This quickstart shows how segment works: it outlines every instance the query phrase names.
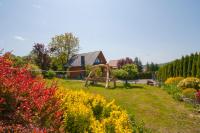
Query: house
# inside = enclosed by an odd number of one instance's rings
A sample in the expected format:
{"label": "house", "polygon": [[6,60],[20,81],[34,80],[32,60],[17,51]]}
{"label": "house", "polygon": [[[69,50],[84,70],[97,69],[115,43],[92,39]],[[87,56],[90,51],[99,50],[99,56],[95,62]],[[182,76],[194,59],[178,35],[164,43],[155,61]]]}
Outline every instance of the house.
{"label": "house", "polygon": [[116,69],[118,68],[118,61],[120,60],[110,60],[109,63],[108,63],[111,68]]}
{"label": "house", "polygon": [[85,70],[85,66],[89,65],[106,64],[107,62],[104,55],[102,51],[96,51],[94,52],[84,53],[75,55],[71,58],[68,64],[69,64],[69,71],[71,71],[67,74],[69,74],[69,78],[81,78],[85,77],[85,71],[81,71],[84,70]]}

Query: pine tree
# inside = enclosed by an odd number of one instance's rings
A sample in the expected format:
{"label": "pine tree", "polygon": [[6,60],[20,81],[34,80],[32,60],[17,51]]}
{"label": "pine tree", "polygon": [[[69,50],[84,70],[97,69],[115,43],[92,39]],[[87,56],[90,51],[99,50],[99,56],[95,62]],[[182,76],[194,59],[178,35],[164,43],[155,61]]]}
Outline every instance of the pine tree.
{"label": "pine tree", "polygon": [[187,73],[188,71],[187,77],[190,77],[192,74],[192,66],[194,54],[191,54],[189,58],[188,68]]}
{"label": "pine tree", "polygon": [[198,57],[198,54],[196,52],[193,58],[192,67],[192,76],[195,77],[196,77],[197,70],[196,69]]}
{"label": "pine tree", "polygon": [[176,62],[176,77],[180,76],[179,75],[179,71],[180,67],[179,65],[180,61],[178,59]]}
{"label": "pine tree", "polygon": [[188,68],[189,56],[187,54],[184,61],[183,72],[183,77],[187,77],[188,72]]}
{"label": "pine tree", "polygon": [[196,77],[200,78],[200,51],[198,55],[197,67],[195,68],[197,68],[197,72]]}
{"label": "pine tree", "polygon": [[183,56],[181,60],[180,59],[179,68],[179,76],[182,77],[183,75]]}

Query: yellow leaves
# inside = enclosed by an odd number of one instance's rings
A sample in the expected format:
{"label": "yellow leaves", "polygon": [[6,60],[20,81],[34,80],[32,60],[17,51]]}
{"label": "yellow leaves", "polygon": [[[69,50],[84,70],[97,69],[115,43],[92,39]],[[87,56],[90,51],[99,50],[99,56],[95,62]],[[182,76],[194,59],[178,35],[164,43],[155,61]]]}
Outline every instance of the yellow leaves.
{"label": "yellow leaves", "polygon": [[165,82],[166,85],[177,85],[180,81],[184,79],[183,77],[172,77],[168,78]]}
{"label": "yellow leaves", "polygon": [[68,89],[62,88],[61,88],[57,90],[56,97],[57,97],[62,100],[61,106],[63,107],[61,107],[64,111],[64,124],[63,126],[67,133],[68,132],[92,132],[97,133],[95,132],[101,133],[110,132],[123,133],[128,133],[132,131],[132,128],[131,123],[128,116],[126,112],[124,111],[118,106],[114,104],[114,101],[108,103],[103,97],[99,95],[95,95],[81,91],[73,91]]}
{"label": "yellow leaves", "polygon": [[176,86],[182,89],[191,88],[193,88],[197,90],[200,89],[200,79],[198,78],[192,77],[188,77],[186,78],[179,82],[180,83]]}

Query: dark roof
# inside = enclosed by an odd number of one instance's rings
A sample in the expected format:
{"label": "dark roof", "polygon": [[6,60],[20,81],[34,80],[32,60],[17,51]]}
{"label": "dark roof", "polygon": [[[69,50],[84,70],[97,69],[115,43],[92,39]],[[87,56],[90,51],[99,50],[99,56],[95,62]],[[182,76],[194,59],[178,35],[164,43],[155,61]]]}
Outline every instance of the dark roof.
{"label": "dark roof", "polygon": [[81,66],[81,56],[84,56],[85,58],[85,65],[93,65],[96,59],[101,52],[102,51],[94,51],[96,52],[92,52],[79,54],[76,55],[71,58],[69,64],[71,66],[75,66],[73,67],[77,66]]}

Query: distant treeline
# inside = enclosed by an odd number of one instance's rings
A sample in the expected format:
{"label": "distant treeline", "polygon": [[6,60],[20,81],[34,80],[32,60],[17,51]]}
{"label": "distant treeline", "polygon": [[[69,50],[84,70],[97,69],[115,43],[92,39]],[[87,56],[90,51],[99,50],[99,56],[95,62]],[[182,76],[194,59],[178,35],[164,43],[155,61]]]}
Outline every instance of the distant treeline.
{"label": "distant treeline", "polygon": [[194,55],[193,53],[190,55],[182,56],[182,58],[171,62],[163,66],[159,69],[158,76],[159,80],[163,81],[170,77],[196,77],[200,78],[200,52],[196,52]]}

